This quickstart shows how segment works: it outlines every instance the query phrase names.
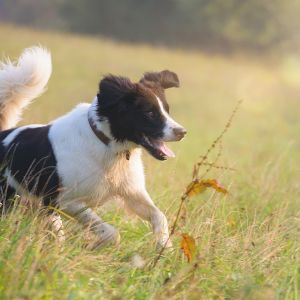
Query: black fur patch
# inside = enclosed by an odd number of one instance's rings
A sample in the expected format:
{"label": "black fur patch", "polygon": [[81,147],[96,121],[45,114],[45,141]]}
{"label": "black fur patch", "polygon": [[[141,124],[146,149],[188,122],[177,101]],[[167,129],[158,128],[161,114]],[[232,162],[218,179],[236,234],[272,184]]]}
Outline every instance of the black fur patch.
{"label": "black fur patch", "polygon": [[145,73],[143,77],[141,78],[140,83],[144,85],[146,87],[152,90],[160,99],[161,100],[165,110],[169,113],[169,106],[166,100],[165,93],[165,89],[171,88],[174,87],[179,87],[180,83],[177,74],[173,72],[168,70],[163,70],[165,71],[157,72],[149,72]]}
{"label": "black fur patch", "polygon": [[56,170],[57,162],[50,142],[48,136],[50,125],[34,128],[29,128],[25,129],[18,134],[10,145],[7,147],[5,155],[5,164],[15,179],[21,186],[32,194],[37,196],[42,197],[45,205],[55,205],[55,199],[59,193],[60,181]]}
{"label": "black fur patch", "polygon": [[164,89],[179,86],[179,80],[175,73],[166,70],[158,73],[146,73],[139,83],[132,83],[128,78],[110,75],[105,77],[99,84],[98,103],[98,116],[100,120],[104,117],[108,119],[110,125],[111,133],[117,141],[131,141],[144,147],[151,155],[160,160],[166,159],[165,155],[160,150],[161,141],[164,135],[164,130],[166,119],[161,110],[157,98],[158,96],[166,111],[170,110],[164,94]]}
{"label": "black fur patch", "polygon": [[110,76],[103,79],[100,84],[100,94],[98,94],[99,104],[99,114],[108,118],[112,132],[115,138],[120,141],[129,140],[138,143],[142,134],[155,138],[161,137],[163,133],[163,129],[165,122],[165,118],[161,115],[157,99],[153,93],[139,84],[133,84],[128,79],[121,77]]}
{"label": "black fur patch", "polygon": [[133,83],[128,79],[123,77],[107,76],[100,83],[100,91],[98,94],[98,112],[99,118],[106,117],[109,121],[111,131],[114,137],[118,141],[131,141],[146,148],[152,155],[158,159],[162,158],[155,154],[155,150],[147,141],[150,139],[157,140],[163,138],[163,131],[165,124],[165,118],[161,113],[158,102],[155,95],[151,90],[139,83]]}

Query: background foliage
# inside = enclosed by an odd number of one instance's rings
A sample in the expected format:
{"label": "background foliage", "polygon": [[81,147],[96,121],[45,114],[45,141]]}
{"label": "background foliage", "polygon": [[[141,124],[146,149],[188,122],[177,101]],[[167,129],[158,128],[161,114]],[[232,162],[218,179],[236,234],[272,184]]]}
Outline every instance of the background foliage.
{"label": "background foliage", "polygon": [[299,16],[300,2],[292,0],[267,0],[263,1],[257,0],[246,1],[234,0],[166,0],[162,1],[158,0],[87,0],[0,0],[0,16],[2,20],[43,28],[52,28],[82,33],[97,34],[133,42],[148,42],[159,44],[193,48],[199,48],[209,51],[227,52],[238,49],[246,49],[254,51],[294,48],[297,44],[297,35],[300,29],[300,20]]}

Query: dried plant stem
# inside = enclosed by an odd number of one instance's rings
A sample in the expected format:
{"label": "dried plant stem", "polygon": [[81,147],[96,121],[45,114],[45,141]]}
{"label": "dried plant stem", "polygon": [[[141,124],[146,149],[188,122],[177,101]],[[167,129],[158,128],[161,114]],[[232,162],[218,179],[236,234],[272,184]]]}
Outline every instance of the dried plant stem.
{"label": "dried plant stem", "polygon": [[211,168],[224,170],[231,171],[238,171],[234,168],[225,166],[216,165],[215,163],[207,162],[205,162],[201,165],[206,166],[211,166]]}
{"label": "dried plant stem", "polygon": [[[218,144],[219,146],[219,150],[215,159],[211,164],[208,164],[208,167],[204,173],[202,174],[201,179],[205,177],[204,176],[210,172],[214,165],[216,165],[216,164],[220,158],[222,153],[222,140],[220,140]],[[206,165],[207,165],[207,163],[205,160],[202,164],[203,166]],[[194,180],[200,178],[196,178],[198,177],[198,173],[196,177]]]}
{"label": "dried plant stem", "polygon": [[[217,138],[213,142],[206,152],[204,156],[200,156],[201,160],[194,165],[192,177],[192,181],[198,180],[199,173],[200,167],[204,165],[209,166],[205,171],[202,177],[206,175],[212,168],[227,169],[234,169],[223,167],[217,166],[215,165],[221,155],[222,149],[222,139],[223,137],[230,127],[238,109],[242,102],[240,99],[232,112],[223,130]],[[163,254],[170,239],[175,233],[180,215],[182,211],[183,206],[185,202],[189,197],[190,189],[194,188],[190,185],[187,186],[191,188],[186,188],[186,191],[182,194],[180,203],[177,211],[176,216],[171,229],[169,237],[165,244],[161,249],[155,259],[152,265],[151,269],[155,268],[159,260]],[[212,163],[206,162],[209,155],[218,143],[220,147],[219,151],[215,159]]]}
{"label": "dried plant stem", "polygon": [[193,172],[193,180],[196,180],[198,177],[199,170],[200,168],[207,159],[209,155],[211,152],[222,139],[224,135],[228,130],[230,127],[234,117],[235,117],[236,113],[238,110],[242,102],[242,100],[239,100],[236,106],[232,112],[223,130],[217,138],[216,138],[208,149],[204,156],[201,156],[202,158],[196,165]]}

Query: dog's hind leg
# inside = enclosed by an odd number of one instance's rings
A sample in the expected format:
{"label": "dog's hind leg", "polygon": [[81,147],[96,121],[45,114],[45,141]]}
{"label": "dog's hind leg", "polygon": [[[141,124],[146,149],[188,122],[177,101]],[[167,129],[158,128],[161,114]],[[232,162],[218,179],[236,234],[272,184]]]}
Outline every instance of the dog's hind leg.
{"label": "dog's hind leg", "polygon": [[71,216],[77,220],[86,227],[90,228],[94,234],[98,237],[97,242],[89,246],[90,250],[101,248],[110,244],[116,244],[119,242],[120,238],[118,230],[111,225],[102,221],[102,220],[92,209],[88,207],[82,202],[75,202],[77,203],[72,203],[65,206],[61,209],[67,214]]}

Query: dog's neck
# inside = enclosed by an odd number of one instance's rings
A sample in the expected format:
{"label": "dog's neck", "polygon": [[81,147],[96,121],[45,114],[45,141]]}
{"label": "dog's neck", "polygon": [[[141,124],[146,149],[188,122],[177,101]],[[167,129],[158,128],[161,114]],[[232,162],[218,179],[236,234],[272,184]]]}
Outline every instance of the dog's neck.
{"label": "dog's neck", "polygon": [[88,111],[88,116],[87,114],[89,124],[96,137],[103,143],[107,146],[113,141],[109,128],[105,128],[106,123],[105,120],[100,120],[100,119],[97,114],[97,103],[94,101]]}
{"label": "dog's neck", "polygon": [[98,110],[98,104],[97,97],[96,97],[91,104],[91,105],[88,112],[88,116],[93,125],[96,130],[103,132],[103,133],[110,141],[114,141],[114,138],[110,130],[109,121],[104,117],[99,117],[97,112]]}
{"label": "dog's neck", "polygon": [[120,142],[116,141],[112,134],[110,129],[110,125],[108,119],[104,117],[99,117],[97,113],[98,109],[98,102],[97,97],[93,100],[88,112],[88,116],[89,122],[91,129],[97,138],[114,152],[117,154],[121,153],[125,153],[127,159],[129,159],[131,151],[138,147],[137,145],[130,141]]}

